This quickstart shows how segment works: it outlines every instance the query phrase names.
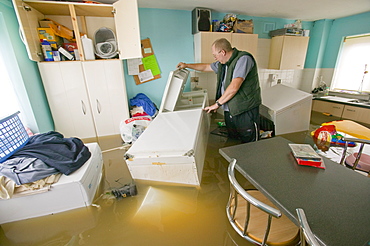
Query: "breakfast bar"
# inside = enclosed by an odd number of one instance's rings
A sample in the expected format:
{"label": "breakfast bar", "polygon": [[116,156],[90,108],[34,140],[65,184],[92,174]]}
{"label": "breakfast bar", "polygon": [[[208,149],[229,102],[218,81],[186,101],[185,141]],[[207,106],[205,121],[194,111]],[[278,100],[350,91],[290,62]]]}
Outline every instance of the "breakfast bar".
{"label": "breakfast bar", "polygon": [[288,144],[292,142],[282,137],[275,137],[269,139],[223,148],[218,151],[226,160],[237,159],[236,168],[243,176],[272,202],[291,220],[299,226],[296,214],[296,208],[304,209],[311,229],[318,241],[323,245],[356,245],[360,246],[369,245],[370,241],[370,179],[324,157],[325,169],[298,165],[295,160]]}

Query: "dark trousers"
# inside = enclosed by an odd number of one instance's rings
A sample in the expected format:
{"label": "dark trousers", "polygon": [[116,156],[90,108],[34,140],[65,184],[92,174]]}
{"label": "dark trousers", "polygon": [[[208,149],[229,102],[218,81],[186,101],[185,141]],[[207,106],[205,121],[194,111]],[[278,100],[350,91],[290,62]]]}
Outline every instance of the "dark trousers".
{"label": "dark trousers", "polygon": [[250,142],[258,140],[258,136],[259,136],[258,132],[259,116],[259,107],[257,107],[252,109],[241,114],[232,117],[228,111],[224,111],[224,117],[228,133],[228,137],[234,139],[240,139],[243,143]]}

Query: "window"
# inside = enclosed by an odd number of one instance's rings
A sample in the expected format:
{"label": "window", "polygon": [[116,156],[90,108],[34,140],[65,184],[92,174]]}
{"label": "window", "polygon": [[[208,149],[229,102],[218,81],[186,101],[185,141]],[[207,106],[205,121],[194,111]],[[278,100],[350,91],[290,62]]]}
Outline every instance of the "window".
{"label": "window", "polygon": [[15,93],[10,79],[6,68],[4,64],[4,60],[2,55],[0,51],[0,82],[1,92],[0,101],[0,105],[2,105],[0,108],[0,119],[12,114],[18,111],[20,111],[20,109],[17,97]]}
{"label": "window", "polygon": [[333,90],[355,91],[360,92],[370,92],[370,76],[367,72],[370,68],[370,33],[365,35],[351,36],[346,37],[342,46],[342,50],[340,54],[337,66],[335,72],[333,82],[331,88]]}

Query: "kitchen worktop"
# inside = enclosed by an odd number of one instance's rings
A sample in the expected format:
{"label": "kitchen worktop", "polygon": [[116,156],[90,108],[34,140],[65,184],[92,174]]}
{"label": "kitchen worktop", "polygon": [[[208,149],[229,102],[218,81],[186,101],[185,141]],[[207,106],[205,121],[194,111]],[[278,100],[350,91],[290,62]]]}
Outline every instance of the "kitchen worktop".
{"label": "kitchen worktop", "polygon": [[317,95],[312,98],[315,100],[320,100],[325,101],[339,103],[354,106],[365,108],[369,108],[370,110],[370,102],[369,100],[353,98],[337,96],[335,95],[331,95],[323,96]]}

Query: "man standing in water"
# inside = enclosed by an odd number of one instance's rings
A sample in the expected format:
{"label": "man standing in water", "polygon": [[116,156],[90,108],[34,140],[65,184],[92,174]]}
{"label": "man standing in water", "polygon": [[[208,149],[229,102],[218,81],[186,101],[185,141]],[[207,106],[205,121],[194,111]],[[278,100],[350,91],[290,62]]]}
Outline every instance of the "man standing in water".
{"label": "man standing in water", "polygon": [[259,83],[257,66],[254,58],[250,53],[232,48],[230,43],[226,38],[222,38],[215,41],[212,46],[212,52],[216,61],[210,64],[200,63],[189,64],[181,62],[178,64],[178,68],[187,68],[207,72],[213,72],[217,73],[217,82],[216,103],[204,109],[207,113],[214,112],[221,106],[224,111],[224,116],[229,138],[239,139],[244,143],[258,140],[259,107],[261,103],[261,93]]}

